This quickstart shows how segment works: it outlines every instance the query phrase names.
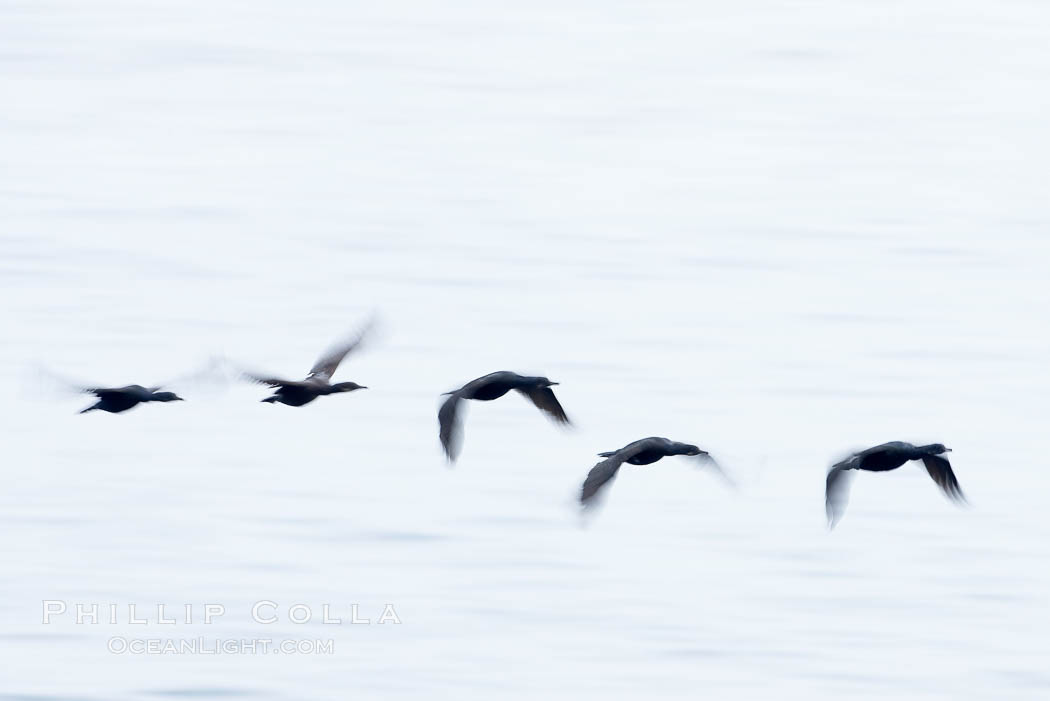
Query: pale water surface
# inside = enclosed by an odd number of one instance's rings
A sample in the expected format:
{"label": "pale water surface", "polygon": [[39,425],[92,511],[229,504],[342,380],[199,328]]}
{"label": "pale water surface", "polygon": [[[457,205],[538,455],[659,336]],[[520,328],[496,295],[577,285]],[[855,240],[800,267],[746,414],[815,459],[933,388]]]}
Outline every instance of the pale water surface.
{"label": "pale water surface", "polygon": [[[1044,699],[1050,691],[1050,518],[1047,503],[1048,211],[1050,7],[1038,2],[392,2],[56,2],[0,2],[0,315],[4,485],[0,493],[0,699],[44,701],[155,699],[538,698]],[[192,370],[216,353],[274,372],[302,376],[321,350],[377,309],[383,324],[372,345],[335,375],[372,388],[298,409],[260,404],[261,388],[175,387],[189,402],[78,416],[90,399],[39,397],[39,366],[92,383],[156,383]],[[846,519],[829,535],[823,517],[823,472],[845,450],[893,439],[947,443],[972,509],[952,507],[919,467],[857,478]],[[503,368],[550,375],[577,430],[559,431],[518,397],[469,407],[463,460],[447,470],[437,443],[437,395],[477,375]],[[596,453],[654,433],[701,444],[734,469],[742,487],[734,494],[681,458],[622,472],[602,512],[583,528],[572,500]],[[118,655],[106,651],[110,637],[333,639],[332,655]],[[215,624],[172,625],[41,623],[41,601],[225,606]],[[321,625],[321,604],[373,618],[392,603],[402,624]],[[252,601],[279,603],[281,622],[265,627],[248,619]],[[312,606],[316,620],[296,626],[284,614],[297,602]]]}

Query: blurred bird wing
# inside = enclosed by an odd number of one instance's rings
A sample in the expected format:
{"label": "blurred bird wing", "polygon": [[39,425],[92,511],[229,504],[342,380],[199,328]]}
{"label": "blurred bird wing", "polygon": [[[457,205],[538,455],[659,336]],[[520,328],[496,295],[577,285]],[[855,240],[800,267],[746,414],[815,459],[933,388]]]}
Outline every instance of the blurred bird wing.
{"label": "blurred bird wing", "polygon": [[612,482],[624,462],[629,459],[632,453],[624,451],[619,451],[612,456],[596,464],[588,473],[581,488],[580,503],[585,507],[595,506],[599,501],[596,497],[600,491]]}
{"label": "blurred bird wing", "polygon": [[842,517],[848,504],[850,486],[852,481],[852,460],[846,460],[835,465],[828,473],[826,481],[826,511],[829,528],[833,528]]}
{"label": "blurred bird wing", "polygon": [[47,387],[49,392],[53,390],[57,394],[74,393],[78,394],[83,393],[99,396],[99,392],[112,391],[116,388],[109,388],[89,385],[55,373],[43,367],[37,366],[35,370],[35,376],[33,380]]}
{"label": "blurred bird wing", "polygon": [[696,460],[704,465],[712,468],[725,483],[733,489],[737,489],[737,484],[724,469],[719,462],[714,459],[709,453],[704,452],[699,455],[695,456]]}
{"label": "blurred bird wing", "polygon": [[146,387],[139,385],[130,385],[119,387],[111,387],[91,386],[56,374],[40,367],[38,371],[41,377],[54,386],[60,387],[63,391],[90,394],[100,398],[104,395],[113,395],[139,392],[151,394],[172,383],[165,383],[156,386]]}
{"label": "blurred bird wing", "polygon": [[438,413],[439,427],[439,435],[441,443],[447,458],[451,463],[457,459],[462,443],[462,429],[459,414],[459,410],[462,399],[458,393],[452,393],[439,409]]}
{"label": "blurred bird wing", "polygon": [[151,393],[175,386],[182,387],[189,385],[197,387],[208,385],[227,385],[230,381],[229,373],[231,369],[227,360],[219,357],[212,357],[197,369],[182,374],[176,377],[170,378],[166,381],[144,389]]}
{"label": "blurred bird wing", "polygon": [[111,395],[124,393],[128,389],[127,387],[119,388],[108,388],[98,387],[92,388],[88,387],[80,388],[81,392],[95,395],[97,397],[101,398],[105,395]]}
{"label": "blurred bird wing", "polygon": [[367,324],[350,337],[336,343],[319,358],[309,372],[308,378],[322,379],[326,381],[330,380],[337,368],[347,355],[359,347],[375,322],[370,320]]}
{"label": "blurred bird wing", "polygon": [[241,379],[258,384],[265,385],[273,388],[277,388],[283,386],[301,384],[294,381],[289,381],[284,379],[271,376],[262,375],[247,371],[243,371],[239,374]]}
{"label": "blurred bird wing", "polygon": [[581,488],[580,503],[585,506],[590,506],[597,502],[595,498],[599,491],[613,480],[625,459],[622,455],[615,455],[598,463],[589,471]]}
{"label": "blurred bird wing", "polygon": [[612,482],[622,464],[647,448],[649,444],[647,438],[630,444],[620,450],[613,453],[606,459],[596,464],[589,472],[581,488],[580,503],[586,507],[595,505],[600,501],[594,497],[608,484]]}
{"label": "blurred bird wing", "polygon": [[560,423],[567,424],[571,423],[552,390],[548,387],[543,388],[521,388],[517,389],[518,392],[529,399],[534,405],[554,420]]}
{"label": "blurred bird wing", "polygon": [[947,497],[958,502],[966,502],[965,498],[948,460],[940,456],[934,455],[926,455],[922,460],[930,476],[937,484]]}

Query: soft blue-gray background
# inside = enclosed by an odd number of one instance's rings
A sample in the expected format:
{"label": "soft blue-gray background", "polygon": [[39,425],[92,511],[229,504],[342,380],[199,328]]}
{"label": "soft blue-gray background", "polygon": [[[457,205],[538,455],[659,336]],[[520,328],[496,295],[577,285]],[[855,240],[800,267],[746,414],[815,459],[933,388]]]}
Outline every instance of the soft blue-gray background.
{"label": "soft blue-gray background", "polygon": [[[645,693],[676,698],[1046,698],[1050,557],[1045,438],[1047,422],[1050,8],[1039,2],[247,2],[0,1],[0,367],[4,481],[0,497],[0,698],[57,701],[168,698],[629,698]],[[372,345],[335,375],[373,388],[299,409],[259,404],[262,389],[177,387],[190,402],[76,416],[88,398],[33,398],[41,366],[93,383],[157,382],[193,369],[215,353],[293,377],[375,308],[383,324]],[[823,525],[823,470],[844,450],[893,439],[947,442],[971,509],[950,506],[919,467],[857,478],[847,517],[831,535]],[[463,460],[445,469],[436,440],[436,395],[479,374],[501,368],[549,374],[578,430],[563,433],[518,398],[470,406]],[[700,443],[737,471],[738,495],[680,459],[623,472],[595,522],[582,529],[571,501],[596,453],[652,433]],[[41,599],[108,603],[226,603],[229,614],[212,627],[40,625]],[[155,637],[334,637],[335,656],[114,656],[105,650],[113,634]],[[402,626],[258,626],[244,621],[253,600],[360,607],[366,616],[394,603]]]}

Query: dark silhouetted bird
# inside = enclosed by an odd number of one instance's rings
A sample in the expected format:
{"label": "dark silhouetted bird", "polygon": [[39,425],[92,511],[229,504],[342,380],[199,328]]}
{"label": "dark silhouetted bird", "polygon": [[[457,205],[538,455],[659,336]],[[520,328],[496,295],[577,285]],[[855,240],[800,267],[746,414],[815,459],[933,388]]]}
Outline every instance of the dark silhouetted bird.
{"label": "dark silhouetted bird", "polygon": [[893,470],[910,461],[921,459],[929,474],[947,497],[956,502],[965,502],[965,498],[948,460],[940,455],[951,451],[941,443],[918,446],[905,442],[895,441],[879,445],[853,454],[832,466],[826,477],[826,513],[831,529],[843,517],[848,500],[851,469],[878,472]]}
{"label": "dark silhouetted bird", "polygon": [[242,373],[243,377],[254,382],[275,388],[275,394],[260,401],[268,403],[281,403],[291,406],[303,406],[320,396],[354,391],[368,388],[353,382],[343,382],[332,384],[330,380],[339,365],[349,353],[359,347],[372,324],[370,323],[352,337],[335,345],[318,359],[304,380],[294,381],[246,372]]}
{"label": "dark silhouetted bird", "polygon": [[161,392],[159,387],[148,388],[138,385],[130,385],[125,387],[115,388],[84,388],[83,392],[95,395],[99,401],[93,405],[81,410],[81,414],[96,410],[105,411],[111,413],[120,413],[132,408],[141,403],[152,402],[160,402],[183,401],[183,399],[172,392],[167,391]]}
{"label": "dark silhouetted bird", "polygon": [[459,413],[461,400],[468,399],[490,401],[501,397],[509,391],[514,390],[525,396],[537,407],[554,420],[563,424],[570,424],[569,420],[550,387],[560,384],[545,377],[533,376],[524,376],[508,371],[498,371],[473,380],[457,390],[445,393],[449,397],[441,406],[438,413],[440,439],[448,460],[454,462],[458,456],[462,440],[462,431]]}
{"label": "dark silhouetted bird", "polygon": [[694,445],[674,441],[660,437],[650,437],[635,441],[616,451],[603,452],[598,455],[607,459],[596,464],[589,472],[581,488],[580,501],[582,505],[589,506],[595,503],[595,495],[614,479],[622,464],[645,465],[653,463],[664,457],[680,455],[697,457],[718,470],[727,481],[729,481],[718,464],[707,452]]}

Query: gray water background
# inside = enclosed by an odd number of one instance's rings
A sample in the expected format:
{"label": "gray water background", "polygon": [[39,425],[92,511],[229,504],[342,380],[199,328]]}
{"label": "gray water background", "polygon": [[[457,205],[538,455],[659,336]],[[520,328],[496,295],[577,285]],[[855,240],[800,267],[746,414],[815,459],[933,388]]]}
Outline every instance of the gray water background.
{"label": "gray water background", "polygon": [[[0,321],[4,484],[0,496],[0,700],[466,698],[1047,698],[1050,520],[1047,514],[1047,324],[1050,8],[1039,2],[445,3],[209,2],[0,2]],[[155,383],[194,370],[216,353],[271,372],[301,377],[324,347],[378,310],[381,325],[371,345],[336,374],[372,388],[298,409],[260,404],[262,388],[177,387],[189,402],[141,407],[124,415],[76,414],[90,399],[46,396],[38,367],[96,384]],[[952,507],[919,467],[857,478],[846,519],[829,535],[823,516],[823,472],[844,451],[892,439],[947,443],[971,509]],[[502,368],[550,375],[577,429],[562,432],[517,397],[469,407],[463,460],[447,470],[436,439],[437,395],[480,374]],[[572,500],[596,453],[654,433],[701,444],[735,471],[737,494],[681,459],[623,471],[597,518],[581,525]],[[41,625],[43,599],[143,605],[223,602],[229,613],[213,626]],[[111,636],[333,638],[335,655],[113,655],[105,649]],[[253,601],[378,612],[392,603],[401,625],[255,625],[246,616]]]}

